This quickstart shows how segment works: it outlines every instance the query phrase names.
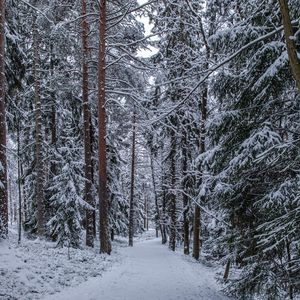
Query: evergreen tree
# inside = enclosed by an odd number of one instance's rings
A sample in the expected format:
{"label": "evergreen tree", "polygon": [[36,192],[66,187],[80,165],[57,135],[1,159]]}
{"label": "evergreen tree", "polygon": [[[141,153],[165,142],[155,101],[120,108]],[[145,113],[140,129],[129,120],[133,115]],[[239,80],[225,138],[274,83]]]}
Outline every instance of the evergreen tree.
{"label": "evergreen tree", "polygon": [[[224,279],[228,278],[230,262],[242,269],[239,277],[228,281],[228,291],[242,299],[252,299],[256,294],[263,295],[267,299],[276,299],[286,293],[291,296],[296,287],[293,283],[291,261],[297,257],[297,251],[293,252],[290,243],[296,243],[297,239],[291,238],[286,230],[284,238],[272,225],[277,219],[279,210],[287,219],[288,213],[280,210],[295,197],[295,190],[290,188],[283,201],[281,188],[286,189],[286,184],[291,187],[296,176],[294,172],[297,167],[297,138],[288,130],[289,126],[298,126],[294,119],[298,106],[295,90],[289,95],[285,92],[292,89],[292,79],[289,71],[285,45],[282,40],[280,31],[268,35],[274,26],[280,27],[280,18],[276,9],[269,3],[262,3],[258,11],[258,3],[245,4],[232,2],[224,8],[222,17],[227,19],[231,9],[236,12],[233,19],[227,22],[228,29],[219,30],[209,40],[216,54],[220,55],[241,49],[244,45],[249,44],[249,48],[240,55],[236,56],[214,76],[212,89],[218,101],[216,110],[209,122],[209,127],[211,146],[204,157],[203,164],[209,163],[212,173],[210,181],[211,191],[210,197],[211,205],[218,205],[218,210],[223,213],[225,223],[230,224],[220,241],[220,247],[225,247],[227,255],[227,265]],[[256,43],[250,42],[263,35],[267,37]],[[289,282],[288,292],[284,282]],[[287,163],[292,158],[293,164]],[[272,245],[268,244],[274,238]],[[277,200],[282,199],[281,205]],[[282,268],[286,270],[283,275]],[[274,283],[274,275],[277,279]]]}
{"label": "evergreen tree", "polygon": [[0,237],[6,237],[8,233],[8,202],[7,179],[7,170],[6,147],[6,118],[5,97],[6,93],[5,80],[5,47],[4,49],[5,37],[4,33],[5,31],[5,1],[1,1],[0,6],[0,129],[0,192]]}
{"label": "evergreen tree", "polygon": [[66,110],[64,116],[63,128],[60,134],[61,144],[57,149],[56,159],[58,160],[57,170],[59,170],[57,175],[51,180],[53,181],[49,190],[52,196],[50,197],[51,205],[55,210],[55,214],[48,222],[48,224],[50,235],[56,241],[59,246],[65,246],[77,248],[81,246],[82,238],[82,217],[84,209],[93,210],[93,208],[83,198],[83,187],[85,180],[83,171],[82,151],[77,151],[82,149],[78,149],[78,138],[74,129],[74,121],[70,112]]}

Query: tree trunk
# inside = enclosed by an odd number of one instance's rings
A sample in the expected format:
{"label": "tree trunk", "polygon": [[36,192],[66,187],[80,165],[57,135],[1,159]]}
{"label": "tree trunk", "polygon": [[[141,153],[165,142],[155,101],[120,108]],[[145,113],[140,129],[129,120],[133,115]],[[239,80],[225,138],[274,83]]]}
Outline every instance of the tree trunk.
{"label": "tree trunk", "polygon": [[[87,42],[88,26],[86,14],[87,14],[87,7],[86,0],[82,0],[82,16],[83,14],[82,23],[82,48],[83,54],[82,71],[83,75],[82,90],[83,114],[84,126],[84,148],[85,170],[85,200],[89,205],[94,206],[92,194],[92,168],[91,145],[91,136],[90,132],[91,124],[90,125],[91,115],[88,100],[88,94],[89,90],[88,83],[88,46]],[[94,212],[90,209],[86,209],[86,245],[90,247],[94,247]]]}
{"label": "tree trunk", "polygon": [[197,260],[199,259],[200,253],[200,208],[196,203],[195,206],[194,213],[193,232],[193,257]]}
{"label": "tree trunk", "polygon": [[20,119],[18,120],[17,133],[17,147],[18,165],[18,201],[19,199],[18,208],[18,244],[22,243],[21,242],[21,238],[22,220],[22,203],[21,184],[21,162],[20,157],[21,153],[20,148]]}
{"label": "tree trunk", "polygon": [[44,191],[44,172],[43,167],[42,144],[42,109],[40,93],[40,76],[38,71],[39,65],[39,34],[37,29],[36,16],[33,27],[34,49],[34,79],[35,101],[35,139],[36,137],[35,146],[35,165],[36,175],[35,184],[35,188],[37,207],[37,212],[36,216],[37,222],[37,234],[42,237],[45,233],[45,214]]}
{"label": "tree trunk", "polygon": [[224,281],[227,282],[229,275],[230,268],[231,262],[231,261],[229,258],[226,264],[225,270],[223,278]]}
{"label": "tree trunk", "polygon": [[[51,119],[50,123],[51,127],[51,143],[52,149],[55,149],[57,141],[57,137],[56,118],[56,104],[55,93],[53,90],[54,87],[52,87],[51,96],[52,103],[51,108]],[[51,43],[50,47],[51,51],[50,64],[51,78],[54,78],[54,60],[53,55],[54,57],[53,50],[53,43]],[[53,177],[57,175],[56,164],[55,162],[52,162],[50,167],[50,171],[51,171]]]}
{"label": "tree trunk", "polygon": [[[20,185],[20,186],[22,189],[21,191],[23,195],[23,222],[26,222],[27,218],[28,218],[27,213],[27,207],[26,196],[24,186],[21,182]],[[21,171],[20,175],[21,181],[23,177],[23,167],[21,162],[21,158],[20,160],[20,173]]]}
{"label": "tree trunk", "polygon": [[14,207],[14,205],[12,199],[12,194],[11,181],[11,177],[8,173],[8,190],[9,206],[9,214],[10,224],[12,225],[15,220]]}
{"label": "tree trunk", "polygon": [[147,227],[148,212],[147,209],[147,197],[148,196],[144,195],[144,229],[148,228]]}
{"label": "tree trunk", "polygon": [[292,261],[290,247],[290,243],[287,238],[286,241],[286,249],[287,253],[288,267],[288,281],[289,279],[288,288],[288,293],[289,299],[293,299],[294,298],[293,295],[294,294],[293,291],[292,274],[292,264],[291,259]]}
{"label": "tree trunk", "polygon": [[[92,121],[92,117],[90,112],[90,122],[89,120],[90,126],[90,133],[91,155],[91,183],[93,187],[94,183],[94,170],[93,159],[94,153],[93,149],[94,139],[94,131]],[[94,238],[96,238],[96,233],[97,235],[96,228],[97,230],[96,223],[96,202],[94,198],[93,200],[93,204],[94,208],[93,215],[93,230]]]}
{"label": "tree trunk", "polygon": [[170,231],[169,244],[169,248],[173,251],[175,251],[176,247],[176,226],[177,222],[176,215],[176,197],[175,193],[176,173],[176,163],[175,159],[176,149],[176,138],[175,133],[172,129],[171,138],[171,145],[172,149],[170,155],[170,165],[171,187],[171,191],[168,192],[168,202],[170,214]]}
{"label": "tree trunk", "polygon": [[[49,172],[47,175],[52,179],[58,175],[57,171],[57,163],[55,157],[57,138],[56,115],[56,100],[55,87],[53,83],[55,77],[54,72],[54,65],[55,63],[53,46],[54,42],[52,40],[50,43],[50,79],[51,77],[50,86],[50,102],[51,100],[50,106],[51,110],[49,123],[50,129],[50,143],[51,155]],[[51,200],[52,192],[45,192],[45,218],[46,222],[52,218],[55,214],[55,208],[51,204]],[[45,168],[46,170],[49,168]],[[46,135],[47,137],[47,132]]]}
{"label": "tree trunk", "polygon": [[152,178],[152,182],[154,193],[155,202],[155,206],[157,218],[157,222],[158,224],[156,226],[158,225],[161,232],[162,242],[164,244],[166,239],[165,235],[165,231],[163,227],[164,225],[162,224],[163,222],[160,211],[158,203],[158,197],[156,187],[155,177],[154,170],[154,166],[153,157],[154,155],[152,150],[151,148],[150,160],[151,172]]}
{"label": "tree trunk", "polygon": [[289,13],[289,9],[287,0],[279,0],[280,8],[284,30],[287,49],[290,65],[294,79],[295,79],[299,94],[300,92],[300,64],[299,60],[297,56],[297,51],[294,39],[291,38],[295,35],[294,34]]}
{"label": "tree trunk", "polygon": [[183,224],[184,244],[184,254],[189,255],[189,225],[188,214],[189,210],[188,203],[189,205],[188,197],[186,193],[187,183],[186,179],[187,173],[187,163],[188,159],[187,154],[187,140],[185,132],[183,132],[182,152],[183,160],[182,168],[184,180],[183,181],[182,187],[183,193],[182,198],[183,196]]}
{"label": "tree trunk", "polygon": [[[200,207],[196,204],[195,203],[194,221],[194,225],[193,223],[194,228],[193,243],[193,257],[198,260],[200,255],[201,245],[201,240],[200,236],[201,232],[201,212]],[[205,151],[205,124],[207,117],[207,106],[208,90],[206,86],[202,94],[201,109],[201,117],[200,138],[200,154],[204,153]],[[201,167],[200,168],[200,172],[199,185],[200,189],[203,182],[203,171]],[[204,197],[202,194],[201,198],[202,202]]]}
{"label": "tree trunk", "polygon": [[99,147],[99,203],[100,229],[100,253],[105,253],[110,254],[111,250],[111,245],[109,237],[108,210],[107,183],[106,160],[106,113],[105,109],[106,93],[105,87],[106,77],[106,62],[105,57],[106,53],[106,0],[100,0],[99,23],[99,49],[98,82],[98,125],[99,131],[98,135],[99,141],[98,145]]}
{"label": "tree trunk", "polygon": [[167,203],[166,190],[164,185],[165,177],[164,170],[161,171],[163,172],[162,181],[163,196],[162,203],[162,226],[161,224],[162,232],[162,244],[166,244],[167,242],[167,238],[166,221],[166,201]]}
{"label": "tree trunk", "polygon": [[0,0],[0,181],[1,185],[0,190],[0,237],[6,237],[8,233],[8,203],[7,180],[7,170],[6,147],[6,122],[5,99],[5,56],[5,48],[4,44],[5,36],[4,30],[5,22],[5,0]]}
{"label": "tree trunk", "polygon": [[132,148],[131,167],[131,183],[130,196],[129,221],[129,246],[133,246],[134,223],[134,194],[135,174],[135,157],[136,137],[136,114],[135,109],[134,107],[133,117],[133,121],[132,119],[133,124],[132,143]]}

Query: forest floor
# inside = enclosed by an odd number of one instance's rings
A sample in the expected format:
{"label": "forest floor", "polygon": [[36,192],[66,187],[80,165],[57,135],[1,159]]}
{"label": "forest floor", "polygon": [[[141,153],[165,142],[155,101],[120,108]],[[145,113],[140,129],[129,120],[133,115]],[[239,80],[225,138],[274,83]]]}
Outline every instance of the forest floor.
{"label": "forest floor", "polygon": [[78,249],[56,248],[54,243],[37,240],[30,240],[24,239],[19,246],[16,242],[17,237],[15,230],[10,228],[10,238],[6,241],[0,243],[0,300],[31,300],[35,299],[52,300],[97,300],[101,299],[110,300],[183,300],[224,300],[228,298],[219,291],[220,287],[215,280],[215,269],[194,261],[191,257],[187,257],[178,252],[172,252],[165,246],[161,245],[160,239],[154,238],[154,231],[150,231],[135,239],[134,248],[127,247],[127,240],[118,237],[113,245],[113,252],[111,256],[97,254],[100,248],[90,249]]}
{"label": "forest floor", "polygon": [[76,286],[93,277],[100,276],[103,272],[111,267],[119,258],[117,254],[117,249],[109,256],[99,254],[99,248],[89,249],[79,249],[57,248],[55,243],[38,239],[30,240],[23,237],[19,246],[17,242],[17,233],[14,225],[9,230],[9,239],[0,242],[0,300],[34,300],[43,298],[45,295],[58,293],[68,287]]}
{"label": "forest floor", "polygon": [[60,293],[44,298],[44,300],[97,300],[101,299],[112,300],[200,300],[224,300],[228,298],[219,291],[219,287],[215,281],[215,274],[213,269],[202,265],[179,253],[172,252],[166,247],[161,245],[160,239],[147,239],[136,243],[133,248],[125,247],[120,250],[122,260],[115,264],[110,271],[104,273],[102,277],[98,278],[93,278],[82,284],[76,287],[67,289]]}

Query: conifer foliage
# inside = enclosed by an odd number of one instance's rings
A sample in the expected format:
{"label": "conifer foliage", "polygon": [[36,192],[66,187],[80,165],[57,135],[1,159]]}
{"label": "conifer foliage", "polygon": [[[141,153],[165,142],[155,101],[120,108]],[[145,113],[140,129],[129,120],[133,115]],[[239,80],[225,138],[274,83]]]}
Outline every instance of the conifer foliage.
{"label": "conifer foliage", "polygon": [[[240,299],[294,299],[300,295],[300,141],[299,71],[300,61],[300,25],[299,0],[247,1],[192,0],[138,1],[92,1],[8,0],[0,2],[0,238],[6,238],[9,232],[8,207],[12,223],[16,218],[15,206],[19,209],[19,243],[23,231],[24,237],[51,240],[61,247],[79,248],[100,246],[100,253],[111,254],[115,235],[127,237],[133,247],[136,234],[153,227],[161,241],[173,251],[177,249],[197,260],[213,260],[225,270],[218,276],[228,294]],[[150,26],[152,33],[147,38],[143,25]],[[152,55],[145,57],[146,49],[153,49]]]}

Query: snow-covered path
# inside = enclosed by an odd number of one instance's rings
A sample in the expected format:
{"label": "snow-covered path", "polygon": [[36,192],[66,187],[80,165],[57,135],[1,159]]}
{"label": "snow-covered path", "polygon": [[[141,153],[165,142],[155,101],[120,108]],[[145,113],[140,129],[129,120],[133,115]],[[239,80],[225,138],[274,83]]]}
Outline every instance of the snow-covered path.
{"label": "snow-covered path", "polygon": [[154,239],[136,243],[133,248],[122,248],[119,254],[125,257],[120,263],[115,264],[111,270],[104,273],[102,277],[93,278],[82,284],[76,287],[66,289],[61,293],[46,297],[45,300],[97,300],[101,299],[110,300],[202,300],[222,300],[229,299],[218,291],[218,287],[214,279],[213,271],[206,267],[188,260],[181,255],[170,251],[165,247],[161,245],[159,239]]}

